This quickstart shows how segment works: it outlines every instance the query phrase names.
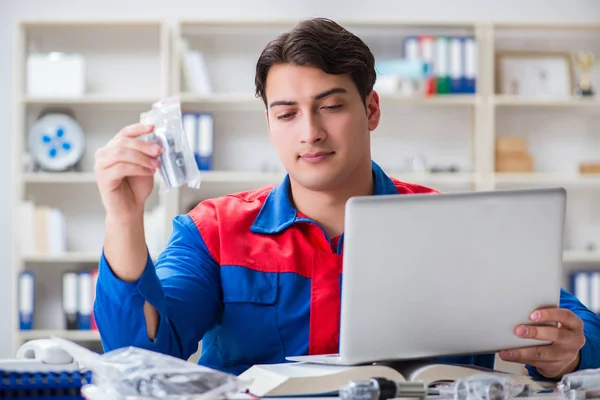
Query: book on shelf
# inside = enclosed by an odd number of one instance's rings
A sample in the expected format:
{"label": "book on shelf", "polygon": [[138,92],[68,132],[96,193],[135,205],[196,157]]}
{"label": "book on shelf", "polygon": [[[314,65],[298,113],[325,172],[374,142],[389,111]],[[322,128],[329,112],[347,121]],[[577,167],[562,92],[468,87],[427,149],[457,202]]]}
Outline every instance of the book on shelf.
{"label": "book on shelf", "polygon": [[24,255],[31,255],[38,254],[51,255],[64,254],[67,250],[66,220],[63,212],[57,208],[50,207],[45,205],[37,205],[31,201],[24,201],[20,207],[21,217],[20,232],[21,238],[20,245],[20,249]]}
{"label": "book on shelf", "polygon": [[210,96],[213,92],[206,62],[206,57],[201,51],[192,49],[186,39],[180,39],[179,42],[181,55],[180,53],[182,68],[182,76],[188,90],[189,90],[196,95],[204,97]]}
{"label": "book on shelf", "polygon": [[263,397],[268,396],[302,396],[329,395],[337,393],[341,387],[354,380],[364,380],[376,377],[384,378],[398,382],[415,382],[420,381],[430,385],[446,382],[450,382],[483,373],[496,374],[513,378],[519,383],[529,385],[534,390],[543,390],[544,386],[525,375],[510,375],[506,373],[470,365],[448,364],[424,360],[415,360],[396,363],[347,366],[324,365],[300,362],[275,364],[256,365],[251,367],[239,376],[240,379],[249,382],[245,390],[253,396]]}

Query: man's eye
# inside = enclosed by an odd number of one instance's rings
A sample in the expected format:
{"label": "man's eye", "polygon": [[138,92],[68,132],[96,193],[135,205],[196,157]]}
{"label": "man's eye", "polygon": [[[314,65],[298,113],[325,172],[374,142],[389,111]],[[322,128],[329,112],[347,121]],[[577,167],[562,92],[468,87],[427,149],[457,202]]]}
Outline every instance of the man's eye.
{"label": "man's eye", "polygon": [[329,109],[336,109],[342,107],[341,103],[336,105],[326,106],[322,108]]}
{"label": "man's eye", "polygon": [[285,120],[290,118],[295,114],[293,113],[288,113],[281,115],[276,118],[279,120]]}

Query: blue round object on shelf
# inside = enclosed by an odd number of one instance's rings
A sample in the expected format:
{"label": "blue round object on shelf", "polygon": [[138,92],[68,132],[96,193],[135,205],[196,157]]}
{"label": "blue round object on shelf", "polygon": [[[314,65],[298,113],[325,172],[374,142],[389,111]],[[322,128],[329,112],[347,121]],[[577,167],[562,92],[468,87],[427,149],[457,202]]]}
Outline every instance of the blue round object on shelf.
{"label": "blue round object on shelf", "polygon": [[85,147],[85,136],[79,124],[72,118],[64,114],[55,113],[45,115],[34,124],[29,135],[29,151],[33,159],[43,170],[52,171],[65,171],[77,164],[81,159],[83,155]]}

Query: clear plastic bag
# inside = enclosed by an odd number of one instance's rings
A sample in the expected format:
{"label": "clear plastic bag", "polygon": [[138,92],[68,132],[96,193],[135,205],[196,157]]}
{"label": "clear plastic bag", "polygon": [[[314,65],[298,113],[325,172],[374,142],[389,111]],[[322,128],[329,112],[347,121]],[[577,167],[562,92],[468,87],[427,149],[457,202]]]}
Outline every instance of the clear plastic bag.
{"label": "clear plastic bag", "polygon": [[155,130],[139,139],[159,144],[163,149],[158,159],[160,163],[160,172],[162,179],[161,193],[165,193],[171,189],[185,184],[192,188],[199,188],[201,181],[200,171],[196,162],[193,151],[188,142],[183,128],[181,106],[178,98],[172,97],[154,103],[151,110],[140,115],[140,123],[154,125]]}
{"label": "clear plastic bag", "polygon": [[522,382],[514,376],[510,375],[503,376],[495,373],[481,373],[475,375],[459,379],[453,382],[444,384],[437,385],[432,391],[436,398],[451,400],[509,400],[518,397],[526,397],[533,394],[532,389],[529,385]]}
{"label": "clear plastic bag", "polygon": [[127,347],[111,351],[100,355],[72,342],[58,338],[52,338],[83,367],[92,372],[92,384],[82,390],[89,400],[99,399],[108,400],[147,400],[151,399],[188,400],[221,399],[231,394],[239,393],[248,383],[232,375],[170,356],[135,347]]}
{"label": "clear plastic bag", "polygon": [[600,368],[595,369],[585,369],[565,374],[557,384],[557,390],[565,399],[576,400],[595,398],[600,398]]}

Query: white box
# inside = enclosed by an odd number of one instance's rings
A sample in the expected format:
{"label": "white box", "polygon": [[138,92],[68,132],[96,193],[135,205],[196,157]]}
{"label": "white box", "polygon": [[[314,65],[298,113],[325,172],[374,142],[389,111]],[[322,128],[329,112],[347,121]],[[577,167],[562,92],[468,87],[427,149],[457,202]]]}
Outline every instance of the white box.
{"label": "white box", "polygon": [[82,96],[85,92],[85,61],[83,56],[78,54],[67,54],[54,52],[52,53],[42,54],[36,53],[29,55],[27,62],[27,94],[31,96],[60,97]]}

